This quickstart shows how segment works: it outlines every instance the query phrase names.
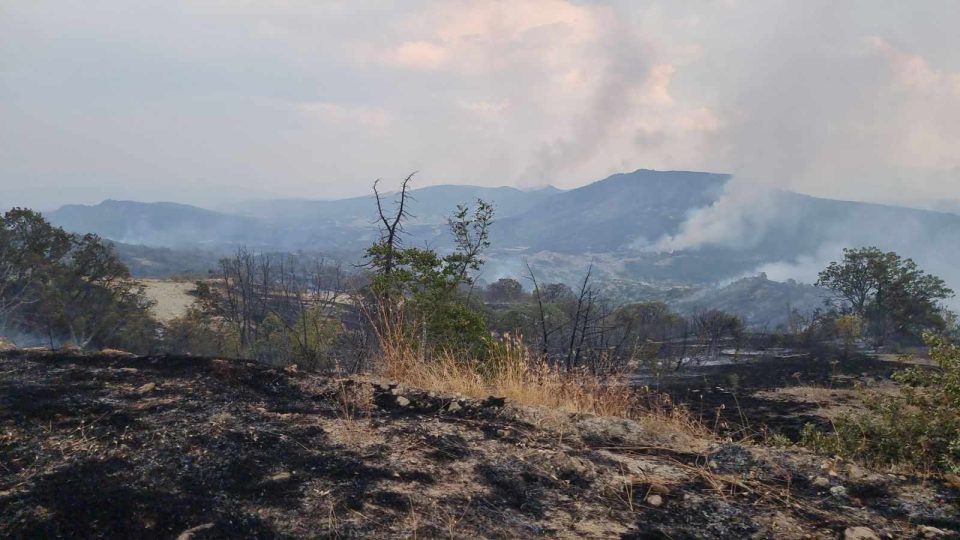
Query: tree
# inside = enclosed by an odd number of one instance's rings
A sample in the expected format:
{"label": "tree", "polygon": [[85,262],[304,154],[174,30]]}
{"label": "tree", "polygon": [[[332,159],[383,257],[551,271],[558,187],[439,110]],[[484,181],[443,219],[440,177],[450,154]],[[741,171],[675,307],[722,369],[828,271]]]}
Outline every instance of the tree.
{"label": "tree", "polygon": [[843,346],[843,354],[844,358],[849,357],[849,352],[852,346],[861,335],[862,329],[862,320],[860,316],[852,314],[848,314],[836,317],[835,324],[837,334],[841,341]]}
{"label": "tree", "polygon": [[487,299],[492,302],[510,303],[520,301],[523,297],[523,287],[521,283],[515,279],[509,278],[501,278],[489,285],[486,292]]}
{"label": "tree", "polygon": [[212,272],[216,280],[197,283],[198,310],[194,317],[178,319],[176,332],[170,331],[171,347],[182,347],[182,343],[197,343],[202,350],[211,350],[216,345],[225,347],[216,353],[253,358],[278,364],[296,363],[302,367],[317,368],[335,356],[335,342],[344,334],[341,316],[342,272],[340,267],[327,265],[323,259],[305,255],[254,254],[241,247],[233,257],[221,260],[217,271]]}
{"label": "tree", "polygon": [[725,337],[733,338],[738,346],[743,332],[742,321],[736,316],[714,309],[695,313],[692,318],[695,329],[700,340],[706,347],[706,356],[712,356],[720,353],[720,345]]}
{"label": "tree", "polygon": [[953,293],[941,278],[925,273],[910,259],[904,259],[894,252],[883,252],[874,246],[856,249],[844,249],[843,262],[831,262],[819,275],[817,285],[831,289],[842,303],[842,309],[861,317],[879,343],[891,335],[918,337],[925,329],[942,330],[944,326],[942,311],[937,302],[950,297]]}
{"label": "tree", "polygon": [[133,280],[127,268],[114,253],[112,245],[105,243],[97,236],[72,234],[50,224],[39,214],[29,209],[14,208],[0,217],[0,323],[8,331],[35,337],[42,336],[52,346],[65,340],[83,348],[109,345],[145,349],[153,338],[155,323],[149,315],[150,302],[141,286]]}
{"label": "tree", "polygon": [[543,301],[553,303],[573,300],[576,296],[572,289],[565,283],[550,283],[542,286],[541,291]]}
{"label": "tree", "polygon": [[482,253],[489,245],[489,229],[493,221],[493,206],[478,198],[473,209],[460,204],[448,221],[453,240],[454,250],[442,256],[432,249],[402,246],[403,221],[408,215],[409,182],[412,174],[403,181],[394,213],[388,215],[375,182],[374,189],[380,224],[380,239],[366,251],[366,265],[372,272],[371,292],[378,305],[378,317],[405,321],[408,332],[420,342],[421,348],[450,347],[480,349],[487,333],[482,311],[471,304],[461,290],[473,284],[472,272],[478,271],[483,263]]}
{"label": "tree", "polygon": [[43,284],[49,282],[52,277],[50,273],[56,264],[67,256],[72,246],[73,237],[61,229],[51,226],[40,214],[28,209],[13,208],[0,218],[0,330],[4,324],[13,324],[18,312],[27,306],[37,303],[40,299]]}

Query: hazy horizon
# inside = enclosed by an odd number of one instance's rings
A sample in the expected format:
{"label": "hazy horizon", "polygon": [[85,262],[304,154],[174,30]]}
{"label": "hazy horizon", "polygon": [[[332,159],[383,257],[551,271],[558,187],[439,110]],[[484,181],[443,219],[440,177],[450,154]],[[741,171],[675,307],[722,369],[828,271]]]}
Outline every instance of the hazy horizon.
{"label": "hazy horizon", "polygon": [[635,168],[730,172],[744,185],[776,187],[818,196],[895,204],[956,199],[960,188],[960,52],[954,37],[960,4],[952,2],[774,2],[719,0],[680,5],[670,2],[523,0],[515,2],[249,2],[242,5],[199,0],[181,3],[123,2],[6,2],[0,16],[0,159],[0,202],[46,208],[108,199],[169,200],[211,207],[222,201],[295,197],[332,199],[367,194],[373,178],[395,181],[418,169],[417,185],[450,184],[574,187]]}

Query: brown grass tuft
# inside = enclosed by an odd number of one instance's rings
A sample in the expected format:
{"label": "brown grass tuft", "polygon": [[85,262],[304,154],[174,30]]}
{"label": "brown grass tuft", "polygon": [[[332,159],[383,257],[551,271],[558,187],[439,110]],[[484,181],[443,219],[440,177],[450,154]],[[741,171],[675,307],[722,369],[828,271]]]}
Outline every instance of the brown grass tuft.
{"label": "brown grass tuft", "polygon": [[703,432],[700,426],[684,410],[672,406],[668,399],[641,388],[632,387],[622,374],[595,375],[585,370],[566,371],[533,354],[518,336],[506,336],[492,344],[484,359],[466,358],[452,351],[442,351],[432,354],[415,347],[404,332],[402,320],[389,324],[379,324],[377,330],[381,352],[382,374],[391,379],[424,389],[481,398],[491,396],[504,397],[516,404],[553,409],[570,413],[581,413],[671,424],[679,430]]}

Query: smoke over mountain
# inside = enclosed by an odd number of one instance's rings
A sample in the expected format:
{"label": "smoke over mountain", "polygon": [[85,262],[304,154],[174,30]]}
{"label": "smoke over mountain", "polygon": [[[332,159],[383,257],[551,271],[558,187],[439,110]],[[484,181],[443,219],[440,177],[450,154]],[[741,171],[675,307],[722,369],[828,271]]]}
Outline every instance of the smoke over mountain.
{"label": "smoke over mountain", "polygon": [[657,71],[652,69],[649,45],[642,41],[634,28],[610,11],[605,11],[602,20],[603,35],[596,45],[598,52],[604,63],[598,75],[598,80],[590,91],[586,106],[575,115],[570,135],[543,145],[537,152],[536,160],[529,170],[524,173],[523,178],[534,178],[542,185],[548,184],[564,172],[574,169],[592,158],[609,143],[629,120],[630,114],[637,106],[638,92],[657,75]]}

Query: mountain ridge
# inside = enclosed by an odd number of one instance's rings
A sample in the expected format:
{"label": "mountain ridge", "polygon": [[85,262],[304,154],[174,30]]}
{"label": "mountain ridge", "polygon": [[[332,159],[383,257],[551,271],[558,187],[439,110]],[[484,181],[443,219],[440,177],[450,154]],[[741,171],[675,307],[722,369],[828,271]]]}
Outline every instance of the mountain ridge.
{"label": "mountain ridge", "polygon": [[[443,251],[452,247],[445,220],[458,204],[470,204],[478,195],[493,203],[496,211],[484,279],[522,275],[526,260],[553,261],[544,268],[555,276],[582,275],[593,260],[600,274],[611,279],[712,285],[775,267],[775,279],[793,278],[812,283],[816,269],[841,256],[842,247],[874,245],[915,259],[923,268],[945,278],[954,288],[960,290],[960,256],[952,247],[960,233],[960,215],[894,205],[830,199],[786,191],[775,191],[724,212],[731,174],[637,169],[569,190],[550,188],[528,191],[510,187],[487,187],[446,184],[412,190],[407,245],[425,245]],[[219,212],[177,203],[143,203],[108,200],[96,206],[68,205],[46,215],[56,224],[76,232],[94,232],[117,242],[178,249],[209,247],[225,251],[244,245],[259,251],[314,251],[354,260],[377,238],[376,209],[371,195],[331,201],[274,200],[247,207],[247,214]],[[678,249],[664,249],[662,241],[683,234],[694,239]],[[702,212],[714,212],[708,221],[692,219]],[[396,195],[387,193],[383,199],[392,202]]]}

